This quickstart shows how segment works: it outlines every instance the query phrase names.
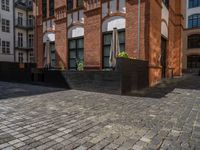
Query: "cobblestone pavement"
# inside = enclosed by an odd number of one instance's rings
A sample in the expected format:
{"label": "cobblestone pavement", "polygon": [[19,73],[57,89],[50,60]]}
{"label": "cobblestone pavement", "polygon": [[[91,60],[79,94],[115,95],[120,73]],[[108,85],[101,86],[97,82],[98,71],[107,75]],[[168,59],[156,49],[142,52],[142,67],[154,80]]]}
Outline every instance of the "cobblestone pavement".
{"label": "cobblestone pavement", "polygon": [[134,149],[135,150],[143,150],[150,149],[155,150],[159,149],[163,150],[167,149],[172,150],[200,150],[200,77],[188,77],[181,82],[176,84],[170,92],[160,98],[146,97],[123,96],[79,91],[73,90],[64,91],[60,89],[11,83],[0,82],[0,149],[7,150],[16,149],[23,150],[32,149],[40,150],[47,149],[51,150],[56,149],[71,150],[69,149],[82,150],[101,150],[99,149],[111,150],[115,149],[122,150]]}

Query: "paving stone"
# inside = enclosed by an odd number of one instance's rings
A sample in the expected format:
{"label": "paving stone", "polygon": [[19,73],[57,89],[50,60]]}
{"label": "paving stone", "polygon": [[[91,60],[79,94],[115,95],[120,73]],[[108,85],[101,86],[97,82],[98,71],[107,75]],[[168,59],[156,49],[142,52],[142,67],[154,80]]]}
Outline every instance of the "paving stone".
{"label": "paving stone", "polygon": [[[174,79],[168,83],[164,83],[148,90],[143,92],[148,94],[144,96],[122,96],[91,92],[87,92],[75,90],[67,90],[56,88],[30,85],[4,82],[0,82],[0,149],[17,149],[21,150],[34,149],[61,149],[65,150],[72,149],[103,149],[107,150],[126,149],[148,150],[159,149],[200,149],[199,141],[200,137],[200,77],[187,75],[179,79]],[[22,92],[9,92],[13,89],[21,89]]]}

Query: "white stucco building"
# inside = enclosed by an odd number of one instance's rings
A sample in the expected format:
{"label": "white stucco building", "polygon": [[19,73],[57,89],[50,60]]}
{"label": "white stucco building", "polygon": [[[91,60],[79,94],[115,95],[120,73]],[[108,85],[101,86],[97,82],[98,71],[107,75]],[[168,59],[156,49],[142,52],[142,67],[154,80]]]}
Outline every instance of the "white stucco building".
{"label": "white stucco building", "polygon": [[14,38],[14,34],[13,17],[13,13],[14,15],[13,8],[13,1],[11,0],[1,0],[0,3],[0,61],[5,61],[14,62],[14,43],[13,45]]}
{"label": "white stucco building", "polygon": [[34,26],[33,11],[33,4],[32,0],[15,0],[14,9],[14,31],[15,39],[14,37],[15,49],[15,60],[16,62],[25,63],[34,62],[33,45],[33,40],[34,36],[33,35],[34,31],[33,30]]}
{"label": "white stucco building", "polygon": [[33,9],[32,0],[1,0],[0,3],[0,61],[25,63],[34,62],[33,45],[33,37],[34,39],[33,32],[34,23],[33,14]]}
{"label": "white stucco building", "polygon": [[183,9],[185,21],[184,26],[185,30],[184,28],[183,45],[183,69],[191,72],[198,71],[200,68],[200,0],[183,0],[185,1]]}

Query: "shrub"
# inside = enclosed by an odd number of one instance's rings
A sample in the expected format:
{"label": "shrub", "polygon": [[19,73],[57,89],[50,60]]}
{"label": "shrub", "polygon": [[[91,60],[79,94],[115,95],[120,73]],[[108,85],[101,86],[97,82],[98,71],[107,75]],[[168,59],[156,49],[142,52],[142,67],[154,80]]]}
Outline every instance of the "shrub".
{"label": "shrub", "polygon": [[78,60],[77,63],[77,70],[79,71],[83,71],[84,69],[84,65],[82,60]]}
{"label": "shrub", "polygon": [[123,51],[123,52],[118,53],[118,57],[123,58],[129,58],[128,54],[127,53]]}

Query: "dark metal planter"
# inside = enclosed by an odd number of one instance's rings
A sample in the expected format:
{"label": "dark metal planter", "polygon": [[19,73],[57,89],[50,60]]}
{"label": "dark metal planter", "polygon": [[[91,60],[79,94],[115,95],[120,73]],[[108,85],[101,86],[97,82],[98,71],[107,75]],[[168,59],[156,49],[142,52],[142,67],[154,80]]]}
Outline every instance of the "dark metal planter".
{"label": "dark metal planter", "polygon": [[90,91],[101,92],[119,94],[125,94],[130,92],[133,90],[139,90],[143,88],[148,87],[148,61],[136,60],[134,60],[126,58],[118,58],[116,67],[115,71],[86,71],[88,70],[82,71],[68,71],[66,74],[66,79],[68,84],[70,88],[75,89]]}

